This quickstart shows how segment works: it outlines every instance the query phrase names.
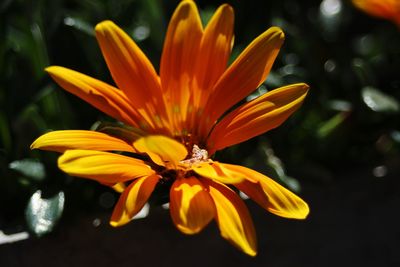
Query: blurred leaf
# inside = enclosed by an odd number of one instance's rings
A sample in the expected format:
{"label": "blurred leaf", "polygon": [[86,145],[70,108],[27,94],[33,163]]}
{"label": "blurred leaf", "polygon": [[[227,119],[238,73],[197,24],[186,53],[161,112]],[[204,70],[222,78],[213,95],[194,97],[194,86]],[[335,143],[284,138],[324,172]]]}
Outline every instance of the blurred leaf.
{"label": "blurred leaf", "polygon": [[337,111],[350,112],[352,109],[352,105],[350,102],[343,100],[335,99],[328,101],[328,106],[333,110]]}
{"label": "blurred leaf", "polygon": [[29,177],[33,179],[33,180],[40,181],[44,179],[46,174],[45,171],[44,165],[39,161],[35,159],[26,158],[21,160],[14,161],[9,164],[9,168],[19,172],[20,173],[27,177]]}
{"label": "blurred leaf", "polygon": [[317,131],[317,136],[320,138],[325,138],[331,134],[336,128],[340,126],[340,125],[347,117],[349,113],[347,112],[340,112],[333,117],[327,121],[323,123],[320,126]]}
{"label": "blurred leaf", "polygon": [[382,92],[375,88],[371,87],[367,86],[369,87],[364,87],[362,90],[362,98],[364,102],[368,107],[374,111],[379,112],[398,112],[400,107],[398,101],[393,97]]}
{"label": "blurred leaf", "polygon": [[94,36],[94,26],[79,18],[75,17],[66,17],[64,20],[64,24],[84,33],[90,36]]}
{"label": "blurred leaf", "polygon": [[355,59],[354,59],[352,63],[353,69],[356,73],[359,79],[363,85],[372,84],[374,84],[374,77],[373,72],[370,67],[364,60],[357,58]]}
{"label": "blurred leaf", "polygon": [[266,161],[267,165],[273,169],[277,175],[280,180],[289,187],[292,191],[299,192],[301,189],[300,183],[295,179],[291,177],[286,175],[286,172],[284,166],[282,162],[274,153],[273,149],[268,146],[267,144],[263,144],[262,147],[264,152],[266,156]]}
{"label": "blurred leaf", "polygon": [[64,208],[64,204],[65,198],[64,194],[61,190],[57,195],[49,199],[43,199],[41,196],[42,192],[38,189],[31,197],[25,211],[26,220],[29,228],[32,232],[39,236],[40,236],[49,232],[53,229],[59,218],[60,218]]}

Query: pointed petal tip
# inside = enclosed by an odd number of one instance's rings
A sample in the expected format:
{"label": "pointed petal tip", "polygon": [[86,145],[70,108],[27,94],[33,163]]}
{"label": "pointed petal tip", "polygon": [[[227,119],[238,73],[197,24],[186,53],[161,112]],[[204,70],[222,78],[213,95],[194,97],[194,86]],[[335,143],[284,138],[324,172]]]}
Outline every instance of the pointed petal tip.
{"label": "pointed petal tip", "polygon": [[58,71],[63,68],[63,67],[52,65],[53,66],[49,66],[44,69],[48,74],[52,74]]}

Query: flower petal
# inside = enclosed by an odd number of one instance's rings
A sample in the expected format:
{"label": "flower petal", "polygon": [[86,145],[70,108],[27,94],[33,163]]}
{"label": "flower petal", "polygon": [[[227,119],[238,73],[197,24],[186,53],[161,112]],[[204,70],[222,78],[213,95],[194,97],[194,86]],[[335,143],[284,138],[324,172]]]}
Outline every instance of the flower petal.
{"label": "flower petal", "polygon": [[183,123],[186,119],[190,95],[190,83],[193,79],[195,68],[194,60],[199,50],[200,41],[202,36],[202,26],[198,11],[194,1],[184,1],[180,2],[173,15],[170,21],[164,44],[160,67],[160,75],[162,87],[168,106],[168,112],[176,130],[179,131],[183,130]]}
{"label": "flower petal", "polygon": [[126,123],[132,126],[138,127],[141,122],[141,117],[132,107],[130,102],[122,92],[114,87],[103,82],[80,73],[63,67],[55,66],[52,66],[45,69],[50,75],[62,88],[84,100],[96,108],[116,119]]}
{"label": "flower petal", "polygon": [[137,179],[130,184],[123,192],[120,197],[115,207],[112,215],[110,221],[111,226],[118,227],[116,226],[121,226],[129,222],[144,206],[148,200],[161,176],[155,175],[150,175],[150,176]]}
{"label": "flower petal", "polygon": [[230,113],[219,122],[212,131],[208,141],[208,147],[211,156],[215,151],[247,140],[277,127],[287,119],[302,103],[308,92],[309,87],[305,84],[299,83],[273,90],[249,102],[244,104]]}
{"label": "flower petal", "polygon": [[164,103],[162,97],[160,84],[158,76],[151,63],[145,55],[130,37],[120,28],[111,21],[104,21],[95,26],[96,36],[109,69],[114,80],[118,86],[127,96],[134,107],[151,125],[153,128],[158,127],[162,127],[161,122],[156,118],[161,116],[166,116],[165,112]]}
{"label": "flower petal", "polygon": [[157,135],[148,135],[150,136],[143,137],[134,142],[134,146],[138,151],[142,153],[146,153],[152,160],[157,165],[169,167],[171,164],[174,168],[180,163],[178,162],[182,160],[186,157],[188,153],[184,145],[172,139],[165,136]]}
{"label": "flower petal", "polygon": [[213,95],[209,100],[205,108],[205,114],[210,114],[210,126],[226,111],[253,91],[264,81],[272,66],[282,44],[284,39],[284,35],[281,29],[277,27],[271,27],[252,42],[237,58],[224,73],[222,77],[218,81],[215,86]]}
{"label": "flower petal", "polygon": [[195,164],[192,166],[192,170],[201,176],[210,179],[226,184],[232,184],[239,183],[245,180],[245,176],[236,172],[232,172],[224,167],[225,164],[220,163],[215,161],[211,162],[206,162]]}
{"label": "flower petal", "polygon": [[233,172],[236,172],[246,176],[249,179],[234,185],[251,198],[261,206],[272,213],[282,217],[298,219],[305,219],[309,212],[309,207],[303,200],[270,178],[253,170],[241,166],[233,165],[225,166]]}
{"label": "flower petal", "polygon": [[186,234],[195,234],[201,231],[214,217],[214,205],[212,200],[208,193],[198,179],[194,177],[188,178],[178,178],[173,184],[170,191],[170,210],[172,219],[177,228],[182,232]]}
{"label": "flower petal", "polygon": [[87,150],[67,150],[58,160],[58,165],[60,169],[70,175],[96,180],[100,182],[109,184],[122,182],[154,174],[154,172],[144,161],[121,155],[106,152]]}
{"label": "flower petal", "polygon": [[222,184],[206,179],[202,179],[202,181],[208,190],[215,204],[216,212],[216,218],[222,237],[226,239],[242,251],[251,256],[255,256],[257,252],[255,231],[253,223],[247,208],[244,203],[236,193],[228,187]]}
{"label": "flower petal", "polygon": [[383,18],[391,20],[395,23],[400,27],[400,2],[397,0],[352,0],[353,4],[358,8],[363,11],[372,16]]}
{"label": "flower petal", "polygon": [[92,150],[107,151],[117,151],[134,152],[136,151],[133,146],[120,139],[111,136],[100,132],[80,130],[63,130],[61,131],[55,131],[44,134],[35,140],[31,145],[31,149],[38,149],[54,151],[63,153],[65,150],[72,149]]}
{"label": "flower petal", "polygon": [[216,11],[208,23],[201,40],[196,66],[194,81],[195,81],[194,92],[198,94],[194,99],[198,101],[194,106],[203,108],[208,97],[212,92],[213,86],[226,69],[232,46],[233,36],[234,15],[232,7],[226,4],[222,4]]}

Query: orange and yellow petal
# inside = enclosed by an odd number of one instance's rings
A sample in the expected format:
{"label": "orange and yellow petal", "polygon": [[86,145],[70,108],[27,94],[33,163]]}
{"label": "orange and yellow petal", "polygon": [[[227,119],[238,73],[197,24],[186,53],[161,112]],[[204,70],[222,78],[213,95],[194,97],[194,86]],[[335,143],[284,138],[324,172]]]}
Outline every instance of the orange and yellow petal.
{"label": "orange and yellow petal", "polygon": [[206,179],[202,179],[202,182],[206,187],[215,204],[216,214],[216,220],[222,236],[234,245],[245,253],[251,256],[255,256],[257,253],[257,248],[255,231],[253,223],[247,208],[244,203],[236,193],[228,187],[220,183]]}
{"label": "orange and yellow petal", "polygon": [[133,146],[120,139],[111,136],[100,132],[80,130],[62,130],[60,131],[55,131],[44,134],[35,140],[31,145],[31,149],[39,149],[60,152],[62,153],[67,150],[74,149],[88,150],[109,151],[115,151],[134,152],[136,151]]}
{"label": "orange and yellow petal", "polygon": [[194,80],[192,91],[194,100],[194,105],[197,109],[203,107],[212,91],[213,86],[227,68],[227,64],[231,51],[233,40],[233,35],[234,13],[232,7],[226,4],[222,4],[216,11],[205,28],[201,41],[199,51],[197,55]]}
{"label": "orange and yellow petal", "polygon": [[352,0],[353,4],[358,8],[368,14],[373,16],[386,19],[391,20],[395,23],[400,27],[400,1],[396,0]]}
{"label": "orange and yellow petal", "polygon": [[211,155],[217,150],[242,142],[259,135],[279,126],[295,111],[299,108],[308,93],[309,87],[305,83],[300,83],[279,88],[271,91],[249,102],[244,104],[230,113],[217,124],[210,135],[207,143]]}
{"label": "orange and yellow petal", "polygon": [[202,177],[203,177],[220,182],[226,184],[234,184],[239,183],[245,180],[245,176],[239,173],[230,171],[229,169],[225,168],[223,163],[219,163],[219,162],[214,161],[212,162],[207,162],[199,163],[195,164],[191,167],[193,171]]}
{"label": "orange and yellow petal", "polygon": [[181,160],[185,159],[188,153],[184,145],[172,139],[165,136],[159,135],[150,135],[141,138],[134,142],[134,146],[137,151],[142,153],[146,153],[151,159],[155,163],[160,166],[171,167],[176,168]]}
{"label": "orange and yellow petal", "polygon": [[95,27],[96,36],[109,69],[114,80],[118,86],[125,94],[129,99],[133,106],[146,120],[150,125],[151,128],[163,128],[161,120],[156,120],[157,116],[161,118],[166,115],[164,104],[162,97],[159,78],[151,63],[145,55],[130,37],[121,29],[117,25],[110,21],[103,21]]}
{"label": "orange and yellow petal", "polygon": [[226,164],[226,168],[230,169],[233,172],[239,173],[247,177],[248,179],[240,183],[233,185],[247,195],[262,207],[274,214],[285,218],[302,219],[306,218],[309,213],[309,208],[306,202],[305,202],[299,197],[270,178],[251,169],[243,167],[244,166],[230,165]]}
{"label": "orange and yellow petal", "polygon": [[80,73],[60,66],[52,66],[45,69],[55,81],[65,90],[79,97],[101,111],[114,118],[137,128],[141,123],[141,117],[132,107],[131,103],[121,91],[114,87],[103,82]]}
{"label": "orange and yellow petal", "polygon": [[284,34],[280,28],[276,27],[271,27],[252,42],[237,58],[224,73],[215,86],[214,91],[205,108],[205,113],[210,116],[210,122],[212,123],[231,107],[255,90],[267,77],[284,40]]}
{"label": "orange and yellow petal", "polygon": [[214,205],[210,196],[200,181],[194,177],[188,178],[178,178],[171,187],[170,192],[170,211],[173,222],[180,231],[186,234],[195,234],[201,231],[214,217]]}
{"label": "orange and yellow petal", "polygon": [[151,175],[155,173],[144,161],[121,155],[107,152],[88,150],[67,150],[58,160],[58,165],[61,170],[72,176],[76,176],[95,180],[102,183],[111,184],[122,182]]}
{"label": "orange and yellow petal", "polygon": [[135,180],[124,190],[119,199],[115,207],[112,215],[110,220],[110,224],[115,227],[124,225],[130,221],[144,206],[148,200],[160,178],[160,176],[154,174],[147,177],[143,177]]}
{"label": "orange and yellow petal", "polygon": [[195,68],[194,59],[199,51],[199,47],[203,32],[201,21],[197,8],[194,2],[185,0],[180,2],[173,15],[170,21],[164,43],[160,66],[160,75],[163,92],[171,122],[177,134],[180,134],[184,127],[183,124],[188,113],[190,95],[191,91],[190,84],[193,79]]}

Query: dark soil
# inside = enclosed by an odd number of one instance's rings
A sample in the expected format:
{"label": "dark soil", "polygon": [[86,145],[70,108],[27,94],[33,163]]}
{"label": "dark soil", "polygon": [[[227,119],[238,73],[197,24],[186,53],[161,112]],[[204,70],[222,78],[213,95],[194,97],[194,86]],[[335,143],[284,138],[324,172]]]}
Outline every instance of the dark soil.
{"label": "dark soil", "polygon": [[[381,178],[374,177],[369,169],[361,171],[347,172],[323,183],[314,181],[302,182],[303,190],[301,196],[311,205],[311,213],[308,219],[304,221],[289,220],[277,217],[266,212],[250,201],[246,201],[254,219],[257,231],[259,255],[254,258],[242,254],[220,237],[214,222],[200,234],[193,236],[187,236],[178,232],[171,223],[168,212],[160,208],[152,208],[147,219],[136,220],[122,228],[111,228],[107,222],[109,214],[89,214],[79,219],[62,220],[55,232],[44,237],[0,246],[0,266],[97,266],[218,266],[321,267],[356,266],[365,267],[400,266],[400,193],[400,177],[397,171]],[[97,218],[101,220],[101,224],[95,228],[92,221]]]}

